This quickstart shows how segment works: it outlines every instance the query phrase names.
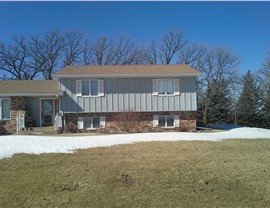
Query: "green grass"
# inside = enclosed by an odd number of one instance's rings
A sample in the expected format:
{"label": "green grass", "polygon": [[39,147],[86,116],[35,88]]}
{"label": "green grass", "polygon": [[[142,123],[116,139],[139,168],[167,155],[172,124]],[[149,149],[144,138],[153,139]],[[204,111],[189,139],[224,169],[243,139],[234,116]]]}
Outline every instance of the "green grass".
{"label": "green grass", "polygon": [[131,207],[265,207],[270,207],[270,140],[229,140],[220,142],[151,142],[81,150],[74,154],[15,155],[11,160],[0,160],[0,207],[6,208],[41,207]]}

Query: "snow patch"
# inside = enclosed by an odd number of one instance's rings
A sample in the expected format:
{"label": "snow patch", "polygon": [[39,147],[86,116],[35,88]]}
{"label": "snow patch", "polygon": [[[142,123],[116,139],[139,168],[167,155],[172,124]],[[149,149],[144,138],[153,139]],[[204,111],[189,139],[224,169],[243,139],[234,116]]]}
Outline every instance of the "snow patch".
{"label": "snow patch", "polygon": [[160,133],[150,133],[128,134],[101,135],[97,136],[83,136],[65,137],[60,136],[56,137],[50,136],[26,136],[20,135],[0,136],[0,159],[7,158],[11,158],[15,154],[21,153],[32,154],[55,153],[71,153],[78,149],[84,149],[98,147],[106,147],[121,144],[127,144],[145,141],[177,141],[181,140],[190,141],[220,141],[226,139],[250,139],[265,138],[270,139],[270,130],[265,129],[244,127],[245,128],[238,128],[223,132],[203,133],[172,132]]}

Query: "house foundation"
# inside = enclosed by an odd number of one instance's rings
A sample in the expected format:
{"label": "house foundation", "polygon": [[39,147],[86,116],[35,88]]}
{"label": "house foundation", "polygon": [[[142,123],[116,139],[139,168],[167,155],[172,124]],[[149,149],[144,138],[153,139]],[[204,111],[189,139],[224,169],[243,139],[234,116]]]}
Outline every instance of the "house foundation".
{"label": "house foundation", "polygon": [[[100,129],[78,129],[78,117],[98,117],[105,116],[105,127],[103,131],[114,133],[122,132],[127,130],[126,127],[129,128],[127,132],[140,132],[163,131],[196,131],[196,111],[187,111],[183,112],[175,111],[165,111],[163,112],[126,112],[104,113],[64,113],[65,125],[67,131],[78,132],[87,132],[92,131],[90,132],[100,131]],[[170,127],[166,128],[158,127],[153,127],[153,115],[179,115],[180,123],[179,127]]]}

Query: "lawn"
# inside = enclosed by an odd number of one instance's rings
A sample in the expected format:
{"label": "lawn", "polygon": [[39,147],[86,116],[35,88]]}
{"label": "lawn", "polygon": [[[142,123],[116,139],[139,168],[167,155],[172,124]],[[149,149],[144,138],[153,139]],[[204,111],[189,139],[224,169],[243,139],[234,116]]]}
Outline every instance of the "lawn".
{"label": "lawn", "polygon": [[24,154],[16,155],[9,159],[0,160],[0,207],[6,208],[27,207],[73,207],[168,207],[269,207],[270,203],[270,140],[264,139],[257,140],[227,140],[220,142],[187,141],[169,142],[145,142],[108,147],[104,147],[80,150],[73,154],[54,154],[32,155]]}

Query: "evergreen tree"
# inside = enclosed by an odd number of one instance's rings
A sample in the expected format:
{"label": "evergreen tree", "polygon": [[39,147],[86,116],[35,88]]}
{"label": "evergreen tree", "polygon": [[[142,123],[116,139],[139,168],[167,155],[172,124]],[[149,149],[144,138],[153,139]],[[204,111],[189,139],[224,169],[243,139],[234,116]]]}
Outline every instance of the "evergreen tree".
{"label": "evergreen tree", "polygon": [[262,66],[259,71],[259,74],[260,84],[262,87],[264,92],[263,95],[263,108],[261,113],[262,123],[262,127],[270,129],[270,49],[268,53],[268,54]]}
{"label": "evergreen tree", "polygon": [[262,127],[270,129],[270,87],[269,85],[265,94],[264,105],[262,112]]}
{"label": "evergreen tree", "polygon": [[246,126],[259,126],[259,108],[260,104],[259,95],[259,89],[256,84],[255,78],[254,77],[250,71],[248,71],[246,75],[243,78],[243,90],[238,101],[237,106],[238,124]]}
{"label": "evergreen tree", "polygon": [[[216,92],[213,96],[213,98],[209,105],[209,109],[207,115],[207,119],[209,124],[224,123],[230,123],[233,121],[232,102],[230,96],[230,92],[228,88],[228,85],[225,80],[223,80],[219,83],[212,83],[210,87],[213,88],[217,88]],[[215,85],[217,86],[212,86]]]}

